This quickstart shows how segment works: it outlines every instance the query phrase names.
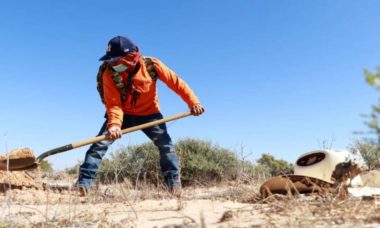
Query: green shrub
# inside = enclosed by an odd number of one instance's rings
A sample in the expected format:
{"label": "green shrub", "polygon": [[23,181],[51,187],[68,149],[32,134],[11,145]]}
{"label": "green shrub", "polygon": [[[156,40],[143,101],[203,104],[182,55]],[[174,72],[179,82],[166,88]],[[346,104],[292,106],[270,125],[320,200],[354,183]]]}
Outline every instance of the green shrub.
{"label": "green shrub", "polygon": [[79,169],[80,165],[84,162],[80,160],[78,160],[77,164],[71,167],[65,169],[65,172],[70,175],[78,175],[79,171]]}
{"label": "green shrub", "polygon": [[138,182],[151,183],[158,185],[159,183],[160,168],[159,161],[159,154],[158,149],[150,142],[139,145],[134,145],[126,147],[122,147],[117,150],[111,154],[111,158],[107,159],[104,159],[97,175],[99,179],[102,183],[108,183],[116,181],[121,182],[127,177],[135,184]]}
{"label": "green shrub", "polygon": [[[188,185],[197,183],[202,184],[206,184],[229,180],[236,179],[239,173],[239,161],[235,154],[231,151],[212,144],[211,142],[200,140],[190,139],[178,140],[175,145],[176,151],[180,161],[181,167],[181,177],[183,185]],[[158,185],[161,180],[161,175],[158,150],[151,142],[142,144],[119,148],[115,153],[112,153],[110,159],[104,159],[97,175],[99,179],[102,183],[108,183],[116,181],[121,182],[127,177],[135,184],[143,182]]]}
{"label": "green shrub", "polygon": [[49,162],[45,160],[41,160],[40,163],[40,168],[42,172],[51,173],[53,170],[52,166]]}
{"label": "green shrub", "polygon": [[294,171],[293,165],[289,163],[284,160],[275,159],[274,156],[271,155],[267,153],[263,153],[265,154],[262,154],[261,158],[257,160],[258,163],[262,170],[266,170],[271,176],[275,176],[283,174],[292,174]]}
{"label": "green shrub", "polygon": [[[246,183],[250,183],[253,181],[263,180],[272,175],[276,175],[288,173],[292,173],[293,169],[292,165],[283,160],[278,160],[269,154],[263,154],[258,161],[258,165],[253,165],[252,162],[241,159],[232,151],[214,144],[209,141],[188,138],[186,139],[178,140],[175,145],[176,152],[180,161],[182,182],[184,186],[201,184],[202,185],[208,185],[226,181],[237,180]],[[159,186],[162,182],[159,152],[153,143],[149,142],[138,145],[134,145],[118,148],[115,152],[111,153],[109,158],[104,159],[98,172],[97,177],[100,182],[104,184],[108,184],[118,182],[123,182],[126,178],[135,185],[142,184],[153,184]]]}
{"label": "green shrub", "polygon": [[379,169],[380,167],[380,151],[379,144],[373,141],[367,140],[355,140],[349,147],[350,151],[355,154],[355,153],[359,153],[363,158],[365,162],[369,169]]}
{"label": "green shrub", "polygon": [[208,141],[192,139],[185,139],[177,141],[176,150],[181,163],[181,169],[182,181],[184,185],[189,185],[197,183],[204,184],[214,183],[224,181],[232,180],[237,178],[239,173],[239,167],[240,163],[236,155],[231,151],[213,144]]}

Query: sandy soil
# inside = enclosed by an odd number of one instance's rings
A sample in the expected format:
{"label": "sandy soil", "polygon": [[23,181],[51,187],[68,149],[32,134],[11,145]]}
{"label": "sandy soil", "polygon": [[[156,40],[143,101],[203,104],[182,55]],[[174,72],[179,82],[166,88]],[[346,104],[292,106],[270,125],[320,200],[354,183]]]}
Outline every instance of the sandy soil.
{"label": "sandy soil", "polygon": [[176,198],[159,188],[148,188],[136,190],[128,182],[117,185],[109,186],[101,186],[97,192],[91,192],[87,197],[79,197],[74,190],[60,188],[61,191],[52,189],[46,190],[37,189],[9,190],[4,193],[0,194],[0,227],[5,226],[17,227],[40,226],[44,227],[48,226],[111,227],[240,227],[265,226],[353,226],[378,227],[380,223],[380,200],[376,198],[359,198],[349,197],[341,200],[338,196],[302,195],[296,197],[290,196],[276,195],[262,201],[258,194],[258,185],[244,185],[236,183],[230,183],[226,185],[208,188],[185,188],[181,198]]}
{"label": "sandy soil", "polygon": [[0,170],[25,170],[26,167],[30,167],[34,165],[36,159],[34,154],[32,150],[28,148],[22,148],[20,149],[15,149],[4,155],[0,155]]}
{"label": "sandy soil", "polygon": [[23,158],[27,159],[30,158],[34,160],[35,158],[34,152],[29,148],[22,148],[20,149],[15,149],[4,155],[0,155],[0,160],[6,160],[7,158],[12,160],[13,159],[18,159]]}
{"label": "sandy soil", "polygon": [[13,172],[5,171],[1,171],[0,169],[0,191],[4,191],[5,189],[14,188],[40,188],[41,186],[37,181],[36,183],[35,178],[27,172],[23,171],[11,171]]}

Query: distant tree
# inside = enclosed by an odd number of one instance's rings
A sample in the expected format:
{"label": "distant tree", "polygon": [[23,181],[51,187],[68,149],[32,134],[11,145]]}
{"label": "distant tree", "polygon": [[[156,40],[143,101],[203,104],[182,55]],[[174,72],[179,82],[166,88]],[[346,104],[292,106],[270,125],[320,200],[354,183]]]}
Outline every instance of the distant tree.
{"label": "distant tree", "polygon": [[41,171],[50,173],[51,172],[53,171],[52,165],[47,161],[46,160],[42,160],[40,163],[40,167]]}
{"label": "distant tree", "polygon": [[73,166],[65,169],[65,172],[70,175],[78,175],[79,171],[79,166],[84,162],[79,160],[76,165]]}
{"label": "distant tree", "polygon": [[[351,151],[354,153],[360,153],[365,161],[369,169],[380,168],[380,128],[379,124],[380,112],[380,101],[379,104],[371,106],[371,114],[365,114],[362,116],[366,119],[364,123],[369,128],[369,132],[361,132],[359,133],[374,135],[374,137],[365,137],[364,139],[355,141],[350,147]],[[374,73],[367,70],[364,71],[364,75],[366,80],[368,84],[380,92],[380,67],[378,67]]]}
{"label": "distant tree", "polygon": [[289,174],[293,173],[294,167],[293,169],[293,165],[289,163],[284,160],[274,159],[276,158],[272,155],[267,153],[263,153],[265,154],[262,154],[261,158],[257,160],[257,163],[269,172],[270,175],[273,176],[284,174]]}
{"label": "distant tree", "polygon": [[367,165],[369,169],[379,169],[380,167],[380,150],[379,146],[375,141],[371,141],[367,139],[368,140],[357,140],[352,143],[349,147],[350,150],[353,154],[360,153]]}
{"label": "distant tree", "polygon": [[[368,120],[364,123],[369,127],[370,131],[367,133],[374,134],[375,134],[377,142],[377,144],[380,144],[380,128],[379,124],[380,112],[380,102],[376,105],[372,105],[371,109],[372,109],[370,114],[368,114],[362,115]],[[379,68],[378,66],[377,71],[378,72],[372,73],[367,70],[364,71],[365,78],[369,85],[373,87],[380,92],[380,66]]]}

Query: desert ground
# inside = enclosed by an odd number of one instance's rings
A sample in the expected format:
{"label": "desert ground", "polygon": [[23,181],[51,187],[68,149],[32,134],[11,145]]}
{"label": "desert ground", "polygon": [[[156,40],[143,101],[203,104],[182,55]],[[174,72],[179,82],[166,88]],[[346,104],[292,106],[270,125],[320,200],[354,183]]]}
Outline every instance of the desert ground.
{"label": "desert ground", "polygon": [[128,181],[105,186],[101,185],[95,190],[84,197],[79,197],[76,190],[70,187],[75,180],[71,177],[56,177],[52,179],[39,179],[19,171],[17,175],[2,174],[4,183],[8,179],[10,184],[2,186],[3,190],[0,194],[0,227],[291,227],[380,227],[380,200],[376,197],[355,197],[351,195],[342,196],[342,194],[274,195],[264,199],[260,196],[259,189],[261,183],[253,181],[243,183],[233,182],[210,186],[185,187],[180,198],[170,195],[163,187],[149,186],[134,186]]}

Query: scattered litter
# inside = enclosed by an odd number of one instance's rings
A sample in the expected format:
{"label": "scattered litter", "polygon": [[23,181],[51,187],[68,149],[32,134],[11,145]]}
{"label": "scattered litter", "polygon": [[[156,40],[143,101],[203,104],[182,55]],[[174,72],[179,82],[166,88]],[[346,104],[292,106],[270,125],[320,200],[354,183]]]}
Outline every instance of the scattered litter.
{"label": "scattered litter", "polygon": [[361,174],[351,180],[351,187],[365,187],[363,186],[371,187],[380,188],[380,170],[372,170],[370,171],[361,173]]}
{"label": "scattered litter", "polygon": [[380,188],[373,187],[369,187],[365,186],[366,187],[350,187],[349,186],[348,191],[352,196],[357,197],[374,196],[379,196],[380,198]]}
{"label": "scattered litter", "polygon": [[[323,194],[327,193],[336,192],[343,186],[348,186],[353,179],[358,176],[361,172],[367,168],[363,159],[359,154],[353,154],[346,151],[328,150],[315,150],[301,155],[296,161],[294,165],[294,175],[284,175],[273,177],[264,182],[260,188],[260,192],[263,198],[265,198],[272,194],[292,194],[315,193]],[[367,183],[374,178],[367,178]]]}
{"label": "scattered litter", "polygon": [[348,192],[352,195],[356,197],[366,197],[375,196],[380,197],[380,170],[373,170],[368,172],[364,172],[359,175],[352,180],[349,189],[348,187]]}

